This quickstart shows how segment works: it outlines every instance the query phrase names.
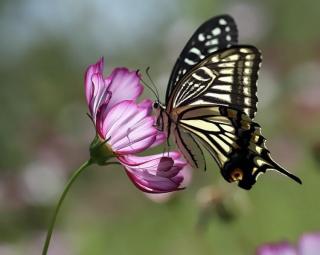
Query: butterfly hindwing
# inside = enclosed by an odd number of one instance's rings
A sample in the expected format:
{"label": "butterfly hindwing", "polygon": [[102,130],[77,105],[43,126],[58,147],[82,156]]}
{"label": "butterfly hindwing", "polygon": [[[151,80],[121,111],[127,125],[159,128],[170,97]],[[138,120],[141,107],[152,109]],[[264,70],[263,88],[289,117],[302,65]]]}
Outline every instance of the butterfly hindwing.
{"label": "butterfly hindwing", "polygon": [[240,46],[233,46],[227,49],[220,50],[203,60],[185,75],[180,81],[173,92],[169,102],[172,108],[182,107],[188,105],[197,105],[208,104],[228,106],[244,112],[252,119],[257,109],[256,106],[258,100],[256,95],[258,74],[261,61],[261,55],[258,49],[252,46],[238,45]]}
{"label": "butterfly hindwing", "polygon": [[202,170],[206,170],[206,163],[203,152],[201,148],[194,138],[191,133],[187,132],[182,128],[179,128],[177,125],[174,130],[174,134],[176,143],[182,153],[187,161],[192,167],[197,168]]}
{"label": "butterfly hindwing", "polygon": [[168,102],[170,96],[174,88],[182,77],[193,67],[199,63],[208,56],[220,49],[224,49],[236,44],[238,39],[238,33],[237,28],[235,22],[231,16],[227,15],[221,15],[212,18],[207,21],[200,26],[195,32],[185,46],[176,62],[170,77],[166,93],[166,102]]}
{"label": "butterfly hindwing", "polygon": [[251,120],[246,114],[237,110],[222,106],[213,106],[207,105],[203,106],[189,107],[180,114],[179,126],[199,139],[204,146],[214,158],[221,169],[221,173],[226,180],[230,182],[234,181],[238,181],[240,187],[248,189],[255,183],[259,174],[264,173],[268,170],[275,170],[301,183],[300,179],[287,171],[281,167],[275,162],[271,158],[269,150],[265,146],[265,139],[261,134],[261,130],[259,125]]}

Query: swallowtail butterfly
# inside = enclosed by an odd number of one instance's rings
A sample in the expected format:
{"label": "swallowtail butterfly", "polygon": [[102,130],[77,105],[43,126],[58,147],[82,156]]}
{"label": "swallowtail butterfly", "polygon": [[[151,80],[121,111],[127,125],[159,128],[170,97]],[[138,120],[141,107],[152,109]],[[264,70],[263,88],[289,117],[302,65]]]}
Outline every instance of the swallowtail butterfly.
{"label": "swallowtail butterfly", "polygon": [[261,62],[261,52],[253,46],[237,44],[238,38],[237,27],[233,18],[227,15],[221,15],[208,20],[197,29],[185,46],[176,62],[170,77],[166,93],[165,104],[160,103],[158,99],[153,105],[157,113],[157,127],[168,134],[168,138],[173,132],[177,145],[187,160],[193,167],[206,169],[206,162],[201,148],[207,149],[219,166],[222,176],[229,182],[237,182],[241,188],[250,189],[260,174],[270,170],[274,170],[289,177],[297,182],[301,183],[300,179],[281,167],[271,158],[270,153],[265,144],[266,139],[262,136],[260,125],[253,121],[257,108],[257,85],[258,73]]}

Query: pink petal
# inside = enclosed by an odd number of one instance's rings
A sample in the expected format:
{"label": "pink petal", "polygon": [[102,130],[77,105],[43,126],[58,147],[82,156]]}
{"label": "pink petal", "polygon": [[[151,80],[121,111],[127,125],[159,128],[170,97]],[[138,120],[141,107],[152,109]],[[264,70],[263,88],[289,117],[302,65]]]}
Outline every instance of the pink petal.
{"label": "pink petal", "polygon": [[149,147],[151,148],[155,147],[161,144],[165,141],[166,141],[167,136],[166,135],[164,132],[157,131],[157,134],[155,140],[151,146]]}
{"label": "pink petal", "polygon": [[113,94],[109,103],[109,110],[115,105],[122,101],[127,100],[131,100],[135,101],[139,97],[143,91],[143,87],[140,82],[140,77],[136,71],[130,71],[125,68],[117,68],[113,70],[110,76],[105,79],[108,84],[110,81],[109,91]]}
{"label": "pink petal", "polygon": [[151,100],[147,99],[145,99],[138,104],[139,108],[144,109],[146,109],[148,114],[151,114],[153,109],[152,104],[153,104]]}
{"label": "pink petal", "polygon": [[105,82],[101,73],[95,73],[97,74],[93,74],[91,79],[92,81],[93,94],[91,99],[89,105],[90,112],[94,120],[96,120],[96,116],[99,109],[101,105],[106,104],[104,105],[108,105],[111,99],[111,94],[108,90],[108,84]]}
{"label": "pink petal", "polygon": [[153,155],[147,156],[142,156],[144,157],[132,155],[124,157],[121,157],[121,160],[124,164],[132,166],[140,166],[141,164],[145,164],[149,162],[151,162],[152,164],[153,161],[158,159],[158,160],[162,157],[168,157],[172,158],[175,162],[184,163],[178,161],[182,159],[182,158],[180,153],[176,151],[170,151],[172,152],[167,152]]}
{"label": "pink petal", "polygon": [[[151,117],[146,117],[142,118],[142,112],[138,112],[137,114],[132,116],[133,117],[121,126],[121,130],[118,130],[118,132],[112,135],[110,134],[110,137],[112,137],[112,143],[116,148],[117,146],[124,147],[128,142],[132,142],[142,137],[149,136],[150,136],[151,133],[155,138],[156,133],[156,129],[153,127],[154,119]],[[125,140],[125,144],[123,144],[123,140]],[[111,132],[109,133],[114,133],[115,132]]]}
{"label": "pink petal", "polygon": [[[177,192],[172,192],[168,193],[145,193],[146,197],[147,197],[154,202],[159,203],[164,203],[171,199],[175,194]],[[183,176],[183,180],[181,184],[180,183],[180,187],[187,187],[190,183],[192,179],[192,168],[189,166],[191,165],[185,165],[187,166],[183,167],[180,174]]]}
{"label": "pink petal", "polygon": [[[257,255],[298,255],[298,254],[293,246],[286,242],[282,242],[284,243],[273,244],[261,246],[257,251]],[[303,255],[305,254],[300,254]]]}
{"label": "pink petal", "polygon": [[128,130],[132,130],[136,125],[145,120],[147,116],[147,112],[144,110],[140,110],[138,106],[132,101],[125,101],[120,103],[113,108],[110,112],[106,121],[108,125],[106,129],[106,135],[112,138],[111,142],[114,143],[118,140],[128,135]]}
{"label": "pink petal", "polygon": [[108,139],[108,142],[116,153],[121,154],[137,153],[149,148],[154,142],[156,140],[157,132],[156,128],[153,126],[154,122],[154,118],[150,116],[147,116],[148,110],[140,107],[132,101],[123,101],[114,106],[109,112],[108,109],[108,105],[104,105],[100,108],[97,120],[97,129],[100,135],[104,139]]}
{"label": "pink petal", "polygon": [[138,188],[142,191],[148,193],[165,193],[175,191],[176,191],[180,188],[178,188],[179,184],[182,180],[182,177],[181,179],[177,179],[177,182],[172,181],[169,179],[163,177],[159,177],[152,175],[151,176],[148,172],[140,173],[135,173],[128,171],[126,171],[126,172],[128,176],[135,185]]}
{"label": "pink petal", "polygon": [[145,150],[150,147],[153,143],[155,139],[155,133],[149,133],[151,134],[147,134],[143,137],[139,138],[139,140],[131,140],[127,138],[126,144],[122,144],[121,147],[116,147],[115,152],[119,155],[123,155],[135,153],[139,153]]}
{"label": "pink petal", "polygon": [[113,147],[116,152],[123,154],[131,154],[140,152],[150,147],[154,143],[157,134],[157,130],[153,126],[154,121],[152,117],[148,117],[132,127],[133,128],[128,127],[126,136],[120,139],[113,144]]}
{"label": "pink petal", "polygon": [[[122,135],[126,135],[128,131],[121,128],[130,120],[132,120],[132,116],[136,116],[137,113],[139,113],[138,108],[134,102],[132,101],[125,101],[121,102],[115,106],[109,111],[108,112],[108,107],[104,105],[102,110],[101,108],[101,111],[105,112],[106,118],[99,118],[99,122],[101,122],[102,132],[101,131],[103,138],[108,138],[108,139],[112,138],[121,132]],[[145,115],[141,114],[143,115],[138,117],[138,120],[142,119]]]}
{"label": "pink petal", "polygon": [[310,234],[306,234],[301,237],[298,247],[299,255],[319,255],[320,253],[320,233],[314,233]]}
{"label": "pink petal", "polygon": [[176,191],[182,188],[181,184],[184,178],[181,171],[186,164],[186,163],[179,162],[180,156],[179,152],[170,152],[168,157],[161,154],[151,156],[143,157],[134,156],[130,155],[119,157],[120,162],[125,166],[127,174],[134,184],[141,190],[145,192],[152,193],[164,193],[169,192]]}
{"label": "pink petal", "polygon": [[104,66],[104,60],[102,56],[97,62],[96,64],[90,65],[87,69],[85,73],[84,81],[85,85],[85,93],[88,106],[89,105],[92,97],[93,95],[93,91],[92,78],[93,74],[100,73],[102,74]]}

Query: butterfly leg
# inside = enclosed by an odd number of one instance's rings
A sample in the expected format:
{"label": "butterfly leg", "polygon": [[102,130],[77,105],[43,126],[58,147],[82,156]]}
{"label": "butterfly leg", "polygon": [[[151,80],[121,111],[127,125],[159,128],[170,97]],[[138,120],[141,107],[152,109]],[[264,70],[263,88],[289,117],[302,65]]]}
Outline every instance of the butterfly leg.
{"label": "butterfly leg", "polygon": [[170,145],[169,136],[166,141],[167,147],[167,154],[169,158]]}
{"label": "butterfly leg", "polygon": [[167,151],[167,155],[169,158],[170,144],[169,135],[168,137],[167,135],[166,142],[163,147],[163,155],[164,157]]}

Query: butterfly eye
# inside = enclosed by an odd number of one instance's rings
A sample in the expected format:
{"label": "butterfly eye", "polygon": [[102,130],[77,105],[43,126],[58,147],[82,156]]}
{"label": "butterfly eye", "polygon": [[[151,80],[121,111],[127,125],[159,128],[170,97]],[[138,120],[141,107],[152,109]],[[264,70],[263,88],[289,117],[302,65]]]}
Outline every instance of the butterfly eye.
{"label": "butterfly eye", "polygon": [[153,107],[155,109],[157,109],[159,107],[159,103],[158,102],[154,102]]}
{"label": "butterfly eye", "polygon": [[241,181],[243,178],[243,171],[239,168],[235,168],[232,172],[230,177],[230,181],[234,182],[235,181]]}

